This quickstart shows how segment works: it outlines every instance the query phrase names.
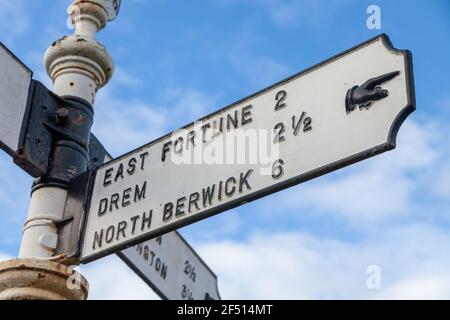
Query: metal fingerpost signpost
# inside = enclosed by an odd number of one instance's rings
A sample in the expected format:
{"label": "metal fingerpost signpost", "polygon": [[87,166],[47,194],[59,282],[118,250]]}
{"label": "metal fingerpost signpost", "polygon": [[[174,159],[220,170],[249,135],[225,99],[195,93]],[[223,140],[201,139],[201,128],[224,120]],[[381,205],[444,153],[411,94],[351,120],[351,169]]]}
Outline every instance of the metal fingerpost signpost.
{"label": "metal fingerpost signpost", "polygon": [[[414,109],[414,95],[410,53],[393,48],[387,36],[381,35],[199,120],[179,130],[104,164],[92,173],[89,187],[85,201],[86,214],[84,227],[81,231],[81,262],[89,262],[132,245],[152,238],[269,194],[394,148],[396,136],[402,122]],[[212,150],[225,158],[234,152],[231,163],[210,163],[221,159],[206,159]],[[251,156],[264,148],[270,151],[268,161],[252,161]],[[274,133],[268,139],[263,134],[268,132]]]}
{"label": "metal fingerpost signpost", "polygon": [[[54,84],[53,93],[32,78],[32,72],[5,47],[0,44],[0,147],[10,154],[16,164],[36,179],[33,184],[30,207],[25,225],[18,259],[0,263],[0,299],[87,299],[88,282],[68,265],[91,262],[115,252],[145,283],[164,299],[220,299],[216,276],[194,250],[175,230],[262,197],[395,148],[397,134],[402,123],[415,108],[412,58],[409,51],[395,49],[386,35],[382,34],[200,119],[141,147],[113,159],[91,131],[96,92],[111,79],[114,66],[111,58],[104,47],[95,40],[96,33],[117,16],[121,4],[120,0],[74,0],[69,13],[76,33],[54,42],[45,55],[45,66]],[[79,279],[77,287],[66,285],[74,278]]]}

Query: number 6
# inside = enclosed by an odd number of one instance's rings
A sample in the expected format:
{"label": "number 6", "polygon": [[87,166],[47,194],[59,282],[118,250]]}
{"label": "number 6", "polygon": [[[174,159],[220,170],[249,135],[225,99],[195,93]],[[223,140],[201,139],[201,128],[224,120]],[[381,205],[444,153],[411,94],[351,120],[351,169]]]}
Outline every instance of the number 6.
{"label": "number 6", "polygon": [[282,159],[279,159],[275,161],[272,166],[272,177],[273,179],[277,179],[281,177],[282,176],[284,172],[283,168],[284,162]]}

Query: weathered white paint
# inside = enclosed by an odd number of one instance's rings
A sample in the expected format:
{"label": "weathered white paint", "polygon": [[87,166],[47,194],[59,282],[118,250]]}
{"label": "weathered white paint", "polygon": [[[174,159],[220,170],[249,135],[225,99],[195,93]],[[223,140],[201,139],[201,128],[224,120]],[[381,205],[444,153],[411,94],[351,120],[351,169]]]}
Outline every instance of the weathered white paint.
{"label": "weathered white paint", "polygon": [[[408,54],[391,48],[383,37],[378,37],[276,85],[186,127],[183,133],[179,132],[166,136],[101,166],[96,173],[83,241],[82,258],[86,262],[183,226],[281,189],[339,168],[394,147],[396,132],[404,117],[413,110]],[[260,162],[253,164],[248,161],[242,164],[179,164],[175,155],[162,161],[164,145],[191,131],[201,134],[197,129],[206,123],[210,123],[243,108],[251,105],[251,121],[240,128],[248,132],[272,131],[277,123],[285,123],[285,141],[276,144],[279,148],[278,159],[284,160],[283,175],[275,179],[271,174],[271,166]],[[390,95],[376,102],[368,109],[357,109],[350,113],[346,113],[345,98],[348,90],[370,79],[394,71],[399,71],[399,75],[381,85]],[[218,197],[219,183],[233,177],[238,181],[249,172],[248,185],[227,196]],[[199,208],[192,206],[193,211],[188,211],[189,199],[196,193],[203,194],[205,188],[214,184],[216,189],[212,203],[200,204]],[[311,130],[293,135],[292,116],[298,119],[303,112],[312,119]],[[287,91],[286,106],[278,111],[274,111],[276,96],[281,89]],[[134,157],[138,168],[131,174],[117,175],[122,165],[125,171]],[[174,206],[173,213],[170,219],[164,220],[164,209],[169,202]],[[219,134],[211,140],[230,136],[238,130],[232,129]],[[141,191],[145,184],[145,200],[141,197],[135,198],[136,190]],[[178,202],[182,204],[179,208],[180,214],[176,217],[174,212]],[[255,153],[246,145],[242,153]],[[151,211],[151,224],[142,224],[145,218],[149,218]],[[195,149],[209,144],[197,141]],[[118,207],[111,199],[119,194]]]}
{"label": "weathered white paint", "polygon": [[[47,51],[44,58],[47,71],[54,84],[53,92],[61,96],[68,95],[82,98],[94,105],[96,91],[110,80],[113,72],[113,63],[111,58],[104,47],[95,40],[95,33],[106,25],[109,18],[110,0],[81,1],[74,0],[70,14],[75,27],[74,35],[64,37],[53,44]],[[25,223],[19,257],[24,258],[51,257],[54,252],[55,237],[57,237],[57,229],[53,222],[62,219],[64,211],[64,206],[67,196],[67,192],[64,188],[44,187],[33,192],[27,218]]]}
{"label": "weathered white paint", "polygon": [[[178,232],[174,231],[163,235],[158,239],[150,240],[116,253],[145,283],[146,283],[163,299],[175,300],[184,299],[204,300],[207,298],[216,300],[221,299],[218,290],[217,277],[208,266],[195,251]],[[193,266],[196,277],[194,279],[186,272],[186,260]],[[113,159],[107,152],[103,162],[107,162]]]}
{"label": "weathered white paint", "polygon": [[0,145],[3,144],[3,148],[8,148],[5,150],[11,153],[17,151],[23,121],[26,110],[29,89],[31,82],[32,72],[24,65],[6,48],[0,43],[0,133]]}
{"label": "weathered white paint", "polygon": [[153,288],[155,292],[159,294],[161,298],[173,300],[200,300],[211,299],[218,300],[220,297],[217,286],[217,277],[195,252],[177,232],[170,232],[156,239],[150,240],[124,250],[117,254],[138,274],[138,276]]}

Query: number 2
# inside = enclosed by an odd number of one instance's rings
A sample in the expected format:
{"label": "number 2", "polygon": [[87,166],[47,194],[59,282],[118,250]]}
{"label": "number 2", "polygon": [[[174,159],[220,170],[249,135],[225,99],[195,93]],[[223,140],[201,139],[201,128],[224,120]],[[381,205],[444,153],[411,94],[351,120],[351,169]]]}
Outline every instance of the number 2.
{"label": "number 2", "polygon": [[278,91],[275,97],[276,103],[275,107],[275,111],[277,111],[287,106],[284,102],[285,101],[287,96],[287,92],[284,90]]}
{"label": "number 2", "polygon": [[285,127],[283,123],[281,122],[277,124],[276,124],[274,128],[275,134],[274,138],[273,139],[273,143],[279,143],[285,140],[284,134],[285,132]]}

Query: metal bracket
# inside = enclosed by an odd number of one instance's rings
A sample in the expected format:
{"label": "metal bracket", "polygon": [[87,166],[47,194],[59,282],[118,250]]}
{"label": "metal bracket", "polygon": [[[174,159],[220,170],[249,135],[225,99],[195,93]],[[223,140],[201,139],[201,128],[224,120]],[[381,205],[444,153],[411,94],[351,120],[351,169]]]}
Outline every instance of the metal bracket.
{"label": "metal bracket", "polygon": [[59,240],[54,254],[55,256],[64,255],[63,264],[79,264],[79,237],[84,218],[84,211],[85,200],[88,195],[89,184],[92,173],[91,171],[87,171],[76,177],[70,182],[69,195],[66,202],[64,212],[64,216],[61,223],[57,224]]}
{"label": "metal bracket", "polygon": [[103,145],[101,143],[95,136],[96,135],[91,134],[89,142],[89,168],[90,170],[94,170],[105,162],[105,158],[108,154],[105,149]]}
{"label": "metal bracket", "polygon": [[41,83],[33,80],[31,84],[32,88],[30,89],[31,93],[29,100],[30,108],[28,118],[24,120],[23,126],[26,128],[23,132],[20,138],[18,152],[14,156],[14,162],[20,167],[34,177],[45,175],[47,171],[52,142],[52,138],[51,134],[43,124],[49,118],[51,113],[55,110],[57,102],[48,93],[48,89]]}
{"label": "metal bracket", "polygon": [[[93,113],[91,105],[82,99],[71,97],[60,97],[53,93],[38,81],[33,80],[30,99],[30,110],[28,116],[24,121],[24,130],[20,138],[18,152],[13,156],[14,162],[33,177],[42,177],[59,179],[67,182],[85,169],[80,161],[71,164],[72,171],[76,169],[78,172],[67,172],[67,161],[54,161],[54,157],[58,157],[57,142],[66,141],[65,145],[70,144],[69,148],[76,150],[70,154],[78,154],[82,157],[87,158],[87,153],[90,129],[93,121]],[[55,162],[59,168],[54,167]],[[63,155],[60,150],[59,155]]]}
{"label": "metal bracket", "polygon": [[63,219],[56,224],[58,229],[59,241],[54,255],[64,255],[63,264],[79,264],[79,255],[80,245],[79,241],[85,216],[85,206],[86,200],[89,195],[90,183],[94,169],[103,164],[105,158],[108,154],[103,146],[95,136],[91,134],[89,142],[89,170],[82,174],[73,178],[70,182],[66,204],[65,206]]}

